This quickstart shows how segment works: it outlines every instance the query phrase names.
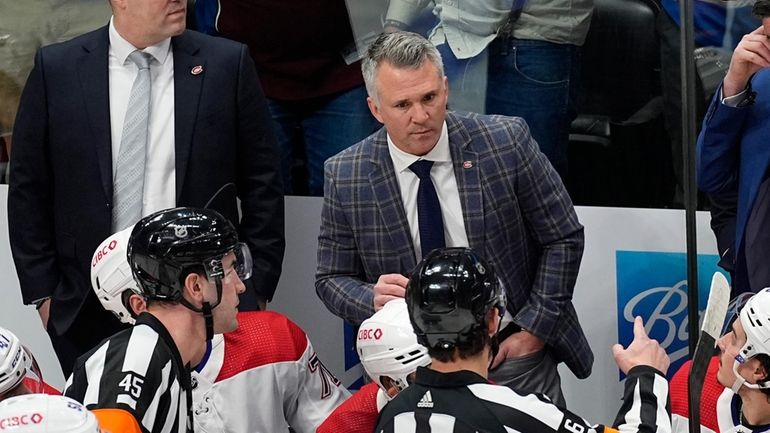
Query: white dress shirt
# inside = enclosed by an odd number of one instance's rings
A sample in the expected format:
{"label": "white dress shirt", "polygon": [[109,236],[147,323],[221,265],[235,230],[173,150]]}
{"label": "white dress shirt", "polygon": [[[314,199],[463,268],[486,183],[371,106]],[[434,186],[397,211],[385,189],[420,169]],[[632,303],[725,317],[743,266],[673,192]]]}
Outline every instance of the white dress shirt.
{"label": "white dress shirt", "polygon": [[[174,65],[170,37],[157,44],[141,50],[153,56],[150,63],[151,79],[151,108],[149,120],[149,140],[146,152],[146,159],[142,215],[145,216],[162,209],[174,207],[176,203],[175,164],[174,91],[173,69]],[[128,59],[129,54],[138,49],[120,36],[114,26],[112,18],[109,27],[109,92],[112,147],[112,160],[113,182],[119,153],[125,115],[132,86],[138,72],[138,67]]]}
{"label": "white dress shirt", "polygon": [[417,197],[420,179],[408,167],[419,159],[429,160],[434,162],[430,175],[434,185],[440,204],[444,228],[445,242],[447,247],[468,247],[469,244],[464,224],[462,209],[449,146],[447,126],[445,121],[437,143],[432,150],[422,157],[407,153],[397,148],[388,134],[387,138],[389,153],[396,173],[404,208],[409,226],[417,261],[421,260],[421,248],[417,204]]}

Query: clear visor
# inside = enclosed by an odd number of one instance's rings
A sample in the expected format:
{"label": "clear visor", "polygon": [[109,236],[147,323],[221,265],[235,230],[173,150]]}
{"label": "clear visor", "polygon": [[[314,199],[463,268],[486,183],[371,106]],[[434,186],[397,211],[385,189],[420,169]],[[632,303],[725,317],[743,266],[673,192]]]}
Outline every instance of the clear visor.
{"label": "clear visor", "polygon": [[[244,281],[250,278],[252,274],[253,264],[252,257],[249,249],[245,243],[239,242],[234,249],[222,257],[209,259],[204,264],[206,275],[209,281],[215,284],[217,280],[223,279],[232,268],[240,279]],[[228,257],[232,254],[232,258]]]}
{"label": "clear visor", "polygon": [[732,330],[732,325],[736,319],[738,319],[741,311],[750,298],[755,294],[751,292],[739,294],[729,302],[720,336],[723,336]]}

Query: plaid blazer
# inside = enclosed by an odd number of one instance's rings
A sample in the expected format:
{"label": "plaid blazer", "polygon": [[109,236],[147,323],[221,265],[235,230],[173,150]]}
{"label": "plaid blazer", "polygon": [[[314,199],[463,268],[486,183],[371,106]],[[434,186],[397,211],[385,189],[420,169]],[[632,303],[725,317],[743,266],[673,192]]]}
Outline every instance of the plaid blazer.
{"label": "plaid blazer", "polygon": [[[571,299],[583,251],[583,230],[560,178],[532,138],[525,122],[520,118],[449,112],[446,119],[451,152],[469,244],[492,264],[506,289],[508,309],[514,316],[514,322],[546,341],[557,361],[566,363],[578,378],[587,377],[591,371],[593,355],[580,325]],[[373,313],[373,285],[381,274],[396,273],[408,275],[417,263],[396,175],[387,147],[386,131],[383,129],[328,160],[325,165],[325,191],[319,240],[316,291],[328,308],[339,317],[357,325]]]}

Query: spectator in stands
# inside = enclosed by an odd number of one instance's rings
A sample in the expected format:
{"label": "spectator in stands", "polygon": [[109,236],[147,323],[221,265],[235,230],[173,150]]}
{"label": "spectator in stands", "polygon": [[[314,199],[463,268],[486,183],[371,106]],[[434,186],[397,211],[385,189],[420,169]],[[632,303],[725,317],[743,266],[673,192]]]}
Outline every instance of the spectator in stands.
{"label": "spectator in stands", "polygon": [[[434,2],[434,14],[438,16],[438,25],[431,31],[430,40],[439,47],[446,63],[457,64],[458,76],[448,72],[452,108],[522,117],[526,120],[534,139],[560,174],[565,175],[567,168],[567,148],[570,122],[576,117],[576,101],[579,70],[579,51],[586,38],[592,14],[593,0],[524,0],[457,2],[439,0]],[[385,30],[406,29],[429,1],[391,0],[386,16]],[[482,104],[464,105],[463,97],[479,88],[486,89],[486,102]]]}
{"label": "spectator in stands", "polygon": [[[366,94],[360,69],[359,55],[353,36],[344,0],[305,0],[299,1],[267,0],[249,1],[227,0],[196,0],[197,28],[206,33],[220,35],[246,44],[256,64],[262,86],[268,99],[280,157],[285,193],[323,195],[323,164],[325,160],[374,132],[379,126],[366,107]],[[305,159],[306,174],[295,169],[297,159]]]}
{"label": "spectator in stands", "polygon": [[408,271],[434,248],[446,246],[469,246],[483,249],[499,269],[508,300],[507,309],[512,317],[501,343],[501,350],[493,365],[493,379],[498,383],[547,394],[559,403],[563,401],[557,364],[564,361],[578,378],[588,377],[594,360],[571,301],[583,247],[583,230],[561,180],[535,143],[522,119],[445,111],[448,92],[440,55],[431,43],[415,33],[398,32],[381,34],[371,46],[363,63],[372,114],[385,125],[381,130],[326,162],[325,195],[319,239],[316,292],[333,313],[352,323],[360,323],[393,298],[404,297]]}
{"label": "spectator in stands", "polygon": [[[110,19],[111,11],[109,1],[99,0],[28,0],[21,2],[14,0],[0,0],[0,8],[3,12],[0,16],[0,136],[12,133],[20,94],[32,67],[36,51],[43,46],[68,40],[102,26]],[[10,144],[10,138],[6,136],[6,143]]]}
{"label": "spectator in stands", "polygon": [[[743,34],[751,31],[759,25],[759,20],[751,14],[751,6],[754,0],[744,0],[725,2],[706,0],[695,0],[693,4],[695,48],[708,49],[697,56],[696,65],[700,65],[695,75],[695,97],[696,123],[701,124],[707,103],[714,95],[729,63],[729,54],[735,47]],[[683,206],[684,168],[682,141],[682,112],[680,38],[679,0],[663,0],[661,4],[662,10],[658,15],[656,25],[660,41],[661,83],[663,98],[663,113],[666,130],[670,139],[674,173],[677,184],[673,200],[674,205]],[[732,274],[734,270],[734,260],[735,202],[737,198],[735,191],[709,196],[712,228],[716,236],[721,260],[719,265]]]}
{"label": "spectator in stands", "polygon": [[765,138],[770,131],[770,125],[766,120],[770,115],[768,91],[770,87],[770,40],[770,0],[757,0],[753,8],[754,13],[762,19],[762,25],[743,37],[733,53],[728,71],[706,114],[697,145],[697,176],[700,189],[708,194],[728,197],[733,194],[733,203],[737,209],[733,247],[735,258],[733,293],[755,292],[770,285],[770,267],[767,262],[770,242],[770,175],[770,152]]}

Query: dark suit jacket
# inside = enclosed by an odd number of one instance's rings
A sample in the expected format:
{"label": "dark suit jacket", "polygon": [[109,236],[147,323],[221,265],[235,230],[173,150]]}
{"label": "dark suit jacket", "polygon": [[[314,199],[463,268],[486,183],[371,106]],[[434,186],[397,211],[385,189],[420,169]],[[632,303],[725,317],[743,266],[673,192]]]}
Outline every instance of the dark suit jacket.
{"label": "dark suit jacket", "polygon": [[770,70],[763,69],[754,75],[750,82],[752,89],[758,90],[754,102],[742,107],[730,107],[721,102],[721,87],[717,92],[706,114],[697,144],[697,175],[699,188],[706,193],[724,196],[732,194],[734,202],[737,190],[737,215],[732,223],[735,227],[734,236],[735,278],[733,288],[733,294],[751,290],[758,291],[763,287],[750,288],[745,273],[745,256],[741,253],[744,242],[746,226],[762,182],[770,166],[770,147],[767,142],[770,135]]}
{"label": "dark suit jacket", "polygon": [[[11,246],[25,304],[52,295],[50,323],[62,334],[72,323],[90,289],[90,260],[95,249],[110,233],[113,190],[108,78],[108,28],[104,27],[67,42],[42,48],[36,55],[35,64],[24,90],[16,122],[8,203]],[[250,286],[268,299],[272,297],[280,272],[284,248],[283,227],[283,199],[273,151],[273,139],[269,115],[253,63],[244,45],[187,31],[172,39],[174,61],[176,186],[177,205],[202,207],[220,187],[230,182],[235,183],[243,216],[240,220],[233,188],[225,199],[217,199],[215,208],[237,225],[242,239],[250,246],[254,260],[254,270]],[[204,72],[195,76],[190,70],[199,64]]]}
{"label": "dark suit jacket", "polygon": [[[578,377],[587,377],[591,371],[593,355],[581,328],[571,300],[583,249],[583,227],[578,221],[571,201],[558,175],[538,148],[522,118],[448,113],[447,122],[450,147],[469,244],[493,265],[506,288],[508,307],[516,323],[545,340],[553,349],[552,354],[557,360],[565,362]],[[396,176],[387,146],[385,128],[328,160],[325,167],[325,194],[319,243],[316,291],[332,312],[353,323],[359,323],[373,313],[373,284],[381,274],[396,273],[409,274],[416,265],[415,253]]]}

